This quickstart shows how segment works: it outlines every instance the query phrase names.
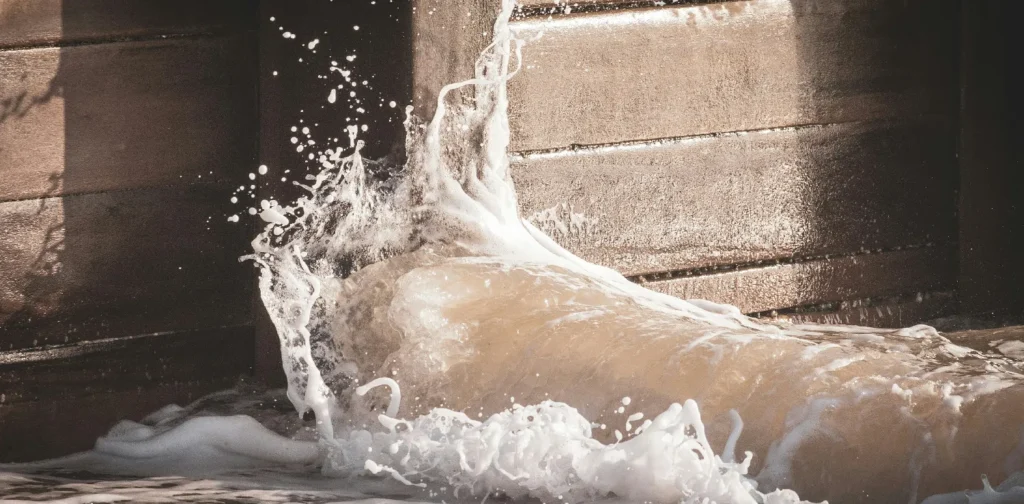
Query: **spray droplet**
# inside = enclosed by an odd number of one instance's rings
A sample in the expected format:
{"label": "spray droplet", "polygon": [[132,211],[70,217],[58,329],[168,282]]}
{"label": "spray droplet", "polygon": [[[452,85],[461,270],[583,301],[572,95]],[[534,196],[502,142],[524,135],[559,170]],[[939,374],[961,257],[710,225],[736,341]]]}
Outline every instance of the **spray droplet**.
{"label": "spray droplet", "polygon": [[337,94],[335,89],[332,89],[330,93],[328,98],[328,102],[332,104],[336,102],[337,98]]}

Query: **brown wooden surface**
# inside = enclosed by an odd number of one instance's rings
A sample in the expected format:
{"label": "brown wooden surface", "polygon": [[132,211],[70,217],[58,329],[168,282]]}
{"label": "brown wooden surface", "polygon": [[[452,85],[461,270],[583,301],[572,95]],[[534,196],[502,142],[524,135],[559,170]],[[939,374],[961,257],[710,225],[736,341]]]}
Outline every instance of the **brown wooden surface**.
{"label": "brown wooden surface", "polygon": [[249,223],[230,224],[226,217],[246,208],[229,202],[233,189],[251,184],[247,174],[255,171],[258,136],[256,9],[249,1],[91,0],[0,0],[0,213],[0,460],[39,459],[86,448],[120,418],[137,418],[171,402],[183,402],[227,386],[253,370],[253,265],[238,263],[253,233]]}
{"label": "brown wooden surface", "polygon": [[773,266],[767,266],[645,283],[645,287],[686,299],[702,299],[734,305],[747,314],[821,303],[949,289],[955,286],[956,265],[954,250],[944,247],[833,258]]}
{"label": "brown wooden surface", "polygon": [[171,403],[184,405],[204,394],[230,387],[239,377],[250,373],[253,360],[253,335],[251,327],[235,327],[96,342],[44,350],[0,353],[0,461],[22,461],[54,456],[90,448],[95,440],[118,421],[125,419],[138,420],[145,415]]}
{"label": "brown wooden surface", "polygon": [[1024,4],[1012,1],[965,2],[963,8],[962,93],[959,196],[961,271],[960,282],[964,311],[968,313],[1005,312],[1024,314],[1024,174],[1024,121],[1024,101],[1020,93],[1024,82],[1019,69],[1024,38],[1017,21],[1024,13]]}
{"label": "brown wooden surface", "polygon": [[500,0],[411,0],[416,13],[431,13],[427,15],[414,15],[412,19],[413,35],[413,102],[417,113],[420,117],[429,119],[433,114],[440,89],[445,85],[474,78],[474,64],[480,53],[492,40],[494,20],[500,8]]}
{"label": "brown wooden surface", "polygon": [[[857,123],[688,139],[678,141],[528,155],[514,163],[513,176],[519,189],[522,214],[572,251],[589,260],[618,269],[628,275],[797,256],[841,253],[932,243],[952,243],[955,239],[955,169],[952,152],[955,141],[953,128],[939,120],[915,123]],[[564,233],[544,220],[544,211],[553,208],[559,222],[570,223],[569,213],[580,214],[589,224]]]}
{"label": "brown wooden surface", "polygon": [[250,319],[251,266],[237,261],[244,252],[249,231],[243,226],[226,222],[226,213],[231,207],[228,191],[198,186],[185,189],[149,189],[0,203],[0,277],[0,349],[5,350],[99,338],[107,338],[162,331],[243,324]]}
{"label": "brown wooden surface", "polygon": [[530,150],[787,126],[932,114],[949,115],[955,108],[955,79],[953,2],[947,0],[895,2],[884,0],[729,2],[723,4],[627,10],[524,20],[515,24],[518,35],[530,41],[524,49],[524,70],[510,84],[513,150]]}
{"label": "brown wooden surface", "polygon": [[[510,82],[512,149],[519,152],[513,167],[523,214],[582,257],[634,274],[673,271],[705,274],[716,265],[745,271],[660,284],[678,294],[736,303],[748,312],[868,298],[874,303],[901,304],[908,291],[953,288],[952,253],[916,266],[905,275],[871,273],[850,254],[885,251],[866,260],[880,271],[892,272],[906,246],[935,246],[946,252],[956,239],[955,152],[957,5],[956,0],[891,2],[885,0],[684,2],[659,8],[642,2],[576,2],[546,10],[547,0],[528,0],[513,27],[526,42],[523,70]],[[471,76],[473,61],[488,38],[497,0],[416,1],[417,10],[431,14],[416,19],[414,74],[417,110],[428,114],[440,85]],[[898,310],[901,316],[871,319],[887,323],[946,313],[954,301]],[[827,253],[847,257],[833,265]],[[788,264],[764,269],[777,258]]]}
{"label": "brown wooden surface", "polygon": [[251,28],[253,19],[246,15],[253,10],[245,8],[246,0],[0,0],[0,47],[20,47],[64,43],[109,40],[127,38],[208,33],[247,26]]}
{"label": "brown wooden surface", "polygon": [[248,181],[244,174],[255,170],[254,149],[257,127],[255,71],[255,51],[242,36],[91,45],[0,52],[0,179],[0,201],[130,188],[190,184],[221,180],[240,184]]}
{"label": "brown wooden surface", "polygon": [[810,311],[781,315],[780,318],[799,323],[804,322],[886,328],[902,328],[943,317],[955,314],[958,308],[958,302],[954,291],[937,291],[910,295],[900,299],[892,299],[888,298],[863,300],[841,303],[838,309],[830,310]]}

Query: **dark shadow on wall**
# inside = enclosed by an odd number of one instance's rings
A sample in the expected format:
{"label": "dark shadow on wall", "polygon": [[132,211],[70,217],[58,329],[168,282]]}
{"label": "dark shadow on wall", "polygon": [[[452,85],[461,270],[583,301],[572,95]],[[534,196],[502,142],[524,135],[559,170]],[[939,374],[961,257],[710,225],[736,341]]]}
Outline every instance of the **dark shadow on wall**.
{"label": "dark shadow on wall", "polygon": [[1024,100],[1021,96],[1024,83],[1020,70],[1024,38],[1018,22],[1024,14],[1024,4],[1011,0],[974,1],[964,0],[961,27],[963,31],[961,88],[963,100],[961,104],[959,157],[960,165],[960,266],[959,279],[963,308],[966,313],[1009,318],[1019,324],[1024,318],[1024,195]]}
{"label": "dark shadow on wall", "polygon": [[[830,294],[854,302],[874,303],[893,314],[888,323],[912,325],[930,317],[951,314],[952,303],[931,301],[930,306],[913,307],[907,315],[897,305],[935,291],[947,300],[956,286],[955,258],[957,210],[955,206],[957,186],[956,143],[958,97],[958,0],[912,0],[893,2],[885,0],[789,0],[794,13],[796,50],[798,55],[801,112],[809,124],[824,125],[801,135],[800,155],[805,161],[805,200],[808,246],[837,255],[882,254],[879,268],[889,268],[882,274],[872,275],[878,285],[870,286],[871,299],[860,299],[843,278]],[[920,269],[926,273],[900,280],[900,287],[890,280],[905,273],[898,257],[913,249],[937,259]],[[847,323],[868,324],[878,321],[852,319]],[[851,303],[839,303],[828,309],[847,309]]]}
{"label": "dark shadow on wall", "polygon": [[[412,101],[412,1],[389,2],[356,0],[329,2],[318,0],[261,0],[259,25],[260,57],[260,162],[268,166],[270,183],[262,187],[260,197],[289,202],[305,193],[291,182],[307,183],[305,177],[319,172],[322,168],[318,158],[310,159],[309,152],[342,146],[346,155],[352,152],[347,127],[358,127],[358,138],[367,143],[361,154],[370,159],[390,158],[387,167],[403,163],[405,107]],[[266,381],[284,383],[278,338],[257,294],[254,301],[257,320],[257,374]],[[388,169],[371,174],[381,179],[389,176]],[[330,338],[325,335],[313,335],[327,342]],[[319,363],[322,369],[328,368],[330,363]]]}
{"label": "dark shadow on wall", "polygon": [[[246,0],[226,1],[189,17],[176,14],[181,2],[125,3],[120,0],[67,1],[62,3],[61,25],[54,38],[0,54],[26,61],[24,86],[0,88],[0,127],[23,133],[0,154],[0,180],[12,159],[38,163],[39,171],[14,170],[10,185],[25,186],[23,194],[0,199],[0,261],[0,393],[0,460],[31,460],[86,449],[117,420],[139,417],[171,402],[183,402],[231,384],[252,361],[252,266],[236,260],[246,252],[252,228],[228,224],[230,190],[255,169],[258,136],[256,8]],[[42,370],[55,367],[46,355],[58,347],[74,349],[77,343],[138,337],[160,333],[130,361],[85,360],[97,379],[71,384]],[[213,370],[182,378],[175,369],[188,359],[177,338],[202,332],[233,352],[223,357],[225,371]],[[6,370],[39,360],[12,383]],[[27,182],[42,170],[50,170],[45,189]],[[135,376],[128,380],[101,379],[120,375]],[[38,159],[27,159],[24,152],[39,152]],[[72,349],[53,354],[74,355]]]}

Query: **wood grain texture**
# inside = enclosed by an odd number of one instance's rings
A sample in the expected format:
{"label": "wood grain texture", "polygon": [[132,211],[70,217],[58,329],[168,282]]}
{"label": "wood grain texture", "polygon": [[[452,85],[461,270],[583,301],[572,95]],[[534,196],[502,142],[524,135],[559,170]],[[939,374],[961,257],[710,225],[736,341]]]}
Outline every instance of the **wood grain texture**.
{"label": "wood grain texture", "polygon": [[857,301],[843,304],[839,309],[831,311],[810,311],[786,315],[779,317],[797,323],[814,323],[883,328],[902,328],[930,321],[942,317],[953,315],[958,310],[958,302],[954,291],[940,291],[942,292],[922,293],[920,297],[916,296],[912,299],[891,301],[885,300],[875,303],[861,303]]}
{"label": "wood grain texture", "polygon": [[960,149],[958,157],[960,170],[959,197],[961,273],[960,284],[965,313],[1003,312],[1024,315],[1024,263],[1020,252],[1024,249],[1024,145],[1021,141],[1024,136],[1024,100],[1020,93],[1024,80],[1020,72],[1020,48],[1024,46],[1024,36],[1017,22],[1024,13],[1024,3],[1005,2],[963,2],[963,69]]}
{"label": "wood grain texture", "polygon": [[949,248],[943,247],[862,255],[771,266],[645,283],[647,288],[685,299],[702,299],[736,306],[746,314],[822,303],[950,289],[955,285],[955,253]]}
{"label": "wood grain texture", "polygon": [[[492,40],[494,21],[500,9],[501,0],[411,0],[416,13],[413,17],[413,102],[417,115],[422,118],[429,118],[433,116],[438,95],[442,87],[448,84],[467,80],[474,76],[474,64],[481,52]],[[452,93],[451,100],[469,99],[469,93]]]}
{"label": "wood grain texture", "polygon": [[255,8],[246,0],[0,0],[0,48],[14,46],[18,47],[129,38],[208,33],[253,26]]}
{"label": "wood grain texture", "polygon": [[250,373],[253,359],[252,327],[165,334],[155,336],[98,342],[61,348],[0,354],[0,452],[0,462],[32,460],[62,455],[90,448],[94,441],[117,422],[126,419],[138,420],[143,416],[169,404],[186,404],[202,395],[230,387],[239,377]]}
{"label": "wood grain texture", "polygon": [[0,52],[0,180],[0,201],[119,189],[225,181],[244,183],[246,172],[254,170],[257,124],[256,51],[243,36],[108,44]]}
{"label": "wood grain texture", "polygon": [[931,114],[950,116],[955,110],[955,59],[954,2],[949,0],[893,2],[886,0],[764,0],[678,7],[627,10],[525,20],[515,23],[515,32],[528,42],[524,50],[524,70],[510,82],[512,149],[529,150],[768,128],[803,124],[843,122]]}
{"label": "wood grain texture", "polygon": [[937,122],[899,123],[877,122],[765,131],[756,133],[702,137],[678,141],[530,155],[516,159],[512,167],[523,215],[576,255],[632,275],[765,260],[784,257],[843,253],[929,243],[952,243],[955,239],[955,169],[952,151],[956,140],[951,126]]}
{"label": "wood grain texture", "polygon": [[0,287],[0,351],[167,331],[197,329],[246,324],[251,320],[252,266],[237,261],[248,249],[249,228],[225,221],[231,207],[228,190],[198,186],[184,189],[147,189],[0,203]]}

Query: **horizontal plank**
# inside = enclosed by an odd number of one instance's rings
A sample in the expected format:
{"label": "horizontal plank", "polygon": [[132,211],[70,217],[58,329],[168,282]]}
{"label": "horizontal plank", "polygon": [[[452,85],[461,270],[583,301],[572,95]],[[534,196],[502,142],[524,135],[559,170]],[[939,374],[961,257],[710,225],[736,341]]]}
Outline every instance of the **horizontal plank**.
{"label": "horizontal plank", "polygon": [[895,2],[880,0],[809,1],[772,0],[614,11],[550,18],[531,18],[514,23],[515,33],[528,42],[523,53],[524,70],[509,83],[512,149],[521,151],[695,135],[716,132],[741,131],[804,124],[844,122],[927,114],[953,116],[956,100],[954,1],[947,0]]}
{"label": "horizontal plank", "polygon": [[237,258],[248,251],[249,226],[227,223],[230,190],[198,186],[187,189],[147,189],[0,203],[0,287],[0,350],[28,348],[36,346],[177,330],[243,325],[251,321],[252,265],[240,264]]}
{"label": "horizontal plank", "polygon": [[0,201],[118,189],[184,184],[215,180],[247,181],[246,174],[254,168],[257,127],[256,48],[240,37],[224,37],[107,44],[0,52],[0,180]]}
{"label": "horizontal plank", "polygon": [[78,397],[109,394],[121,391],[155,387],[162,384],[200,382],[226,378],[233,380],[250,373],[253,365],[253,328],[244,326],[171,333],[88,342],[62,346],[0,353],[0,392],[4,398],[3,405],[63,399],[71,395]]}
{"label": "horizontal plank", "polygon": [[522,214],[569,250],[586,259],[632,275],[797,256],[843,253],[955,240],[955,226],[955,137],[952,128],[939,122],[905,123],[859,123],[691,138],[686,140],[530,155],[514,159],[513,170]]}
{"label": "horizontal plank", "polygon": [[798,313],[779,315],[779,319],[800,323],[812,323],[883,328],[904,328],[954,314],[958,308],[955,294],[950,291],[926,293],[908,300],[899,299],[892,302],[885,301],[868,303],[857,301],[846,303],[838,309],[829,311],[806,311]]}
{"label": "horizontal plank", "polygon": [[[413,104],[418,117],[429,118],[433,116],[438,96],[442,88],[448,84],[473,78],[475,64],[482,50],[488,46],[492,39],[494,21],[500,10],[501,2],[489,0],[410,0],[414,11],[412,18],[412,56]],[[464,88],[452,92],[449,99],[456,100],[456,96],[469,100],[471,91]]]}
{"label": "horizontal plank", "polygon": [[[700,3],[720,3],[707,0],[518,0],[516,4],[528,14],[568,14],[597,7],[622,8],[651,7],[669,5]],[[728,8],[728,4],[735,0],[725,0],[722,8]]]}
{"label": "horizontal plank", "polygon": [[242,376],[250,374],[253,363],[253,328],[237,327],[98,342],[40,350],[0,353],[0,462],[25,461],[58,456],[91,448],[95,440],[117,422],[124,419],[136,420],[168,404],[185,405],[203,395],[231,387]]}
{"label": "horizontal plank", "polygon": [[115,39],[119,38],[206,33],[255,26],[255,3],[243,0],[0,0],[0,48]]}
{"label": "horizontal plank", "polygon": [[951,289],[955,286],[956,259],[952,249],[947,247],[932,248],[861,255],[762,267],[645,283],[647,288],[685,299],[702,299],[736,306],[745,313],[756,313],[815,304]]}

